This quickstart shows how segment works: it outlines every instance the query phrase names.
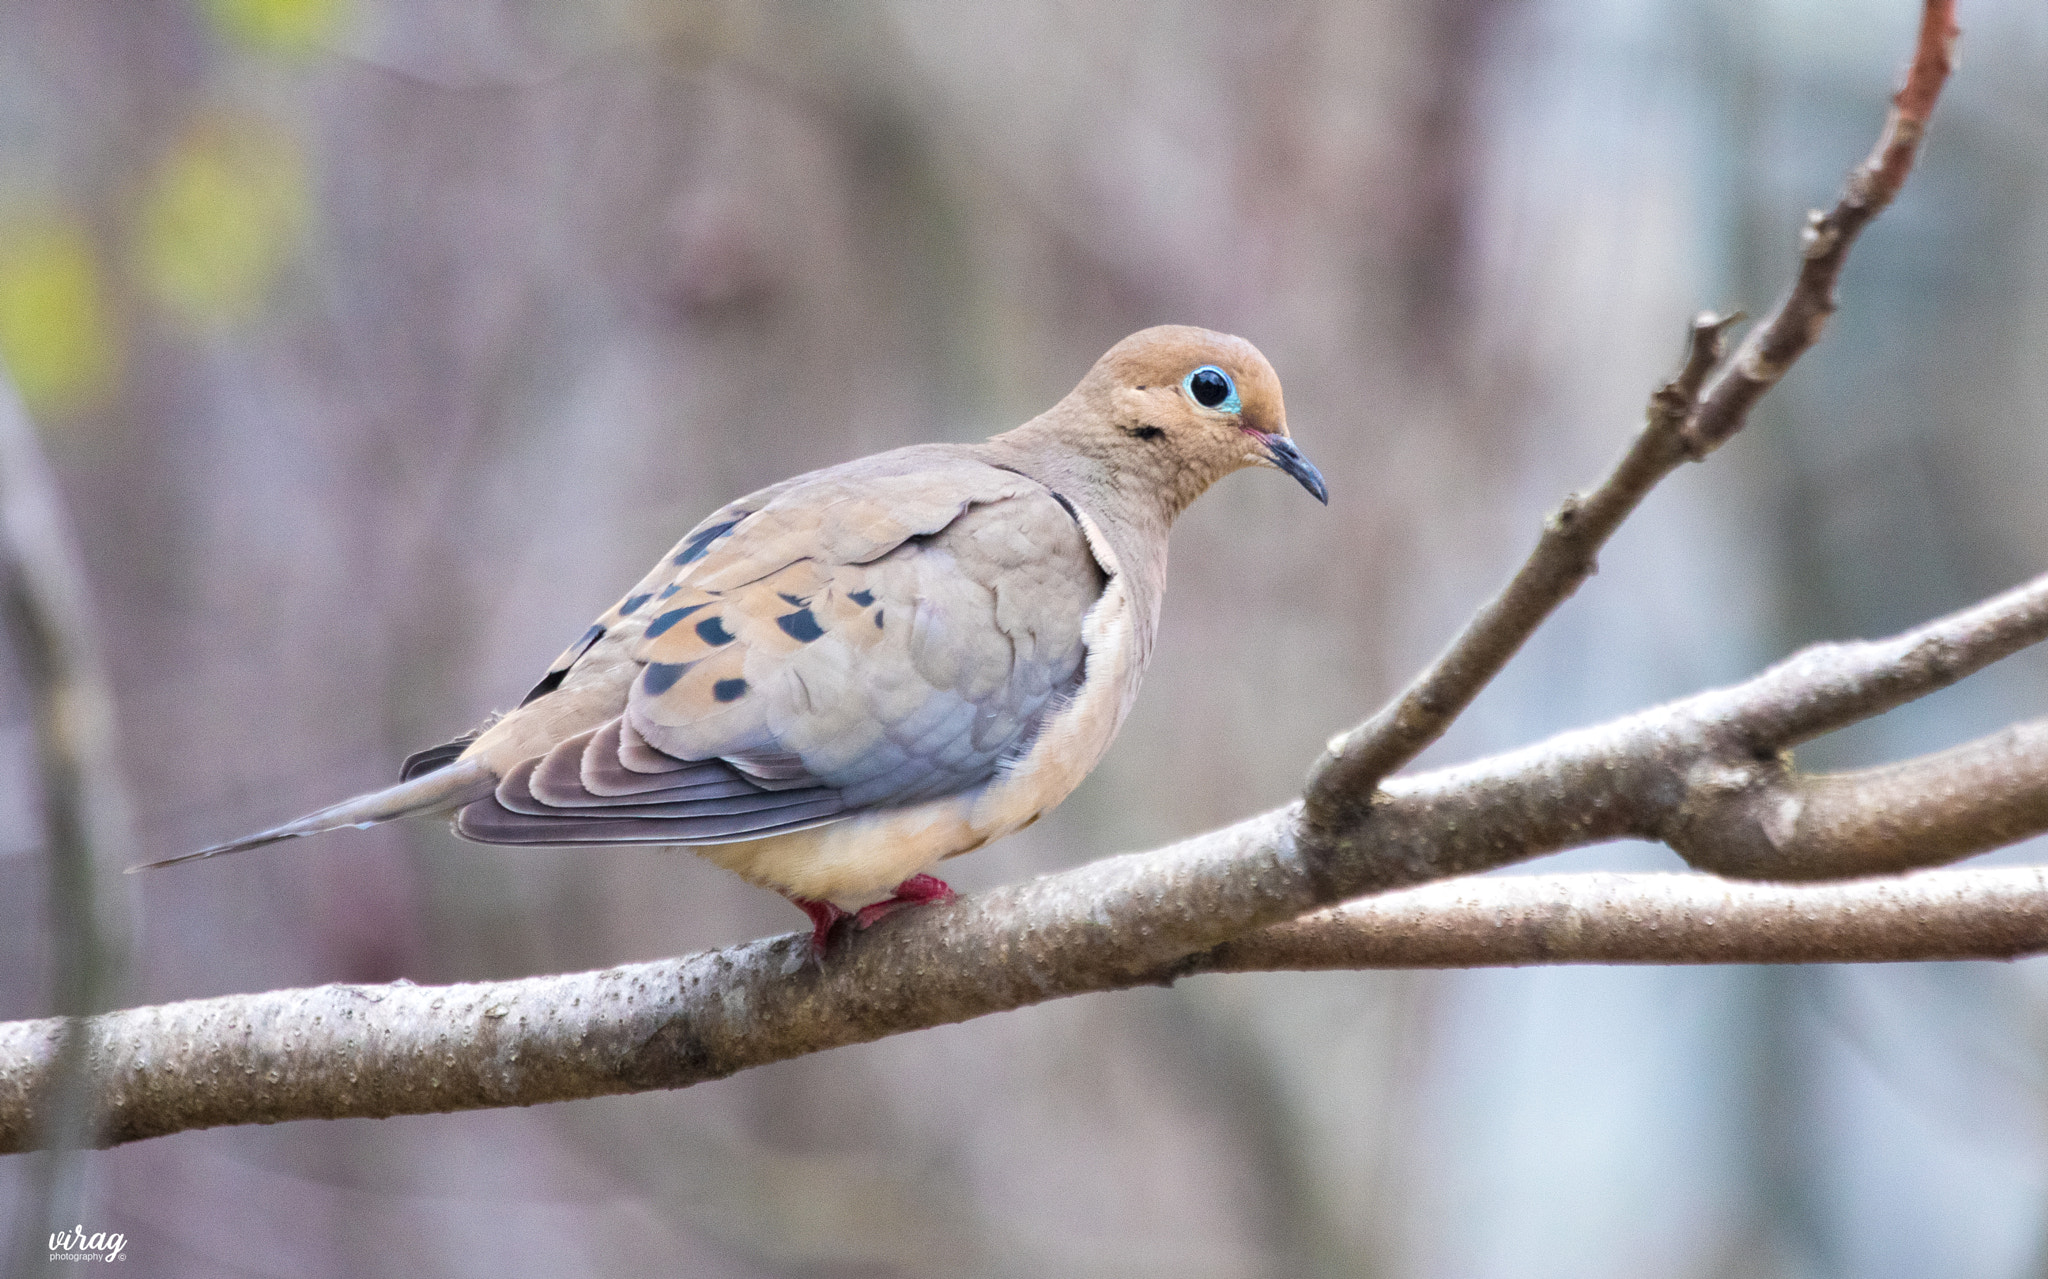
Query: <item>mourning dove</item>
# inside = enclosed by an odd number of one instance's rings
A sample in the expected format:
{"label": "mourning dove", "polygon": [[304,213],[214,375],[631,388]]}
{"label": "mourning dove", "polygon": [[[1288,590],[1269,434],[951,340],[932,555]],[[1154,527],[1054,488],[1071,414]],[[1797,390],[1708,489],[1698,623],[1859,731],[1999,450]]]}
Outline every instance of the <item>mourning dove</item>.
{"label": "mourning dove", "polygon": [[285,839],[421,813],[453,811],[459,834],[488,844],[680,844],[805,908],[821,949],[832,925],[851,913],[863,926],[899,904],[951,897],[928,868],[1028,826],[1066,797],[1102,758],[1132,705],[1154,644],[1173,520],[1214,481],[1247,465],[1277,467],[1326,503],[1324,480],[1289,439],[1278,378],[1260,352],[1243,339],[1188,326],[1146,328],[1112,347],[1065,398],[1039,417],[982,443],[914,445],[802,475],[744,497],[707,517],[555,661],[517,708],[470,734],[409,758],[400,784],[323,809],[291,823],[153,865],[214,856]]}

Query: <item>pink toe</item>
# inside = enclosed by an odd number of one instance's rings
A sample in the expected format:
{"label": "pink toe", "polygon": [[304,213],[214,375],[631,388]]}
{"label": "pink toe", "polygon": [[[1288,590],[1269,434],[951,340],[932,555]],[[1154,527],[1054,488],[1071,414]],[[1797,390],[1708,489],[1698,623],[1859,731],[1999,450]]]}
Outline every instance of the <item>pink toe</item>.
{"label": "pink toe", "polygon": [[848,917],[849,912],[829,902],[791,897],[792,902],[805,912],[812,924],[811,951],[814,956],[821,956],[825,953],[833,927],[841,920]]}

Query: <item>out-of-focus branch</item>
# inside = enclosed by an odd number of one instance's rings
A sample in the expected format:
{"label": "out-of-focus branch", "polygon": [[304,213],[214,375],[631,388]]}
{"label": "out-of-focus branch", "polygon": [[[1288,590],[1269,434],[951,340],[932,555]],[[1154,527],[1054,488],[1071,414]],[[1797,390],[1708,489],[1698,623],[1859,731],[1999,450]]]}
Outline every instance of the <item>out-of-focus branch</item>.
{"label": "out-of-focus branch", "polygon": [[[41,779],[41,814],[48,871],[48,919],[54,946],[54,1009],[69,1019],[97,1012],[113,1002],[126,952],[125,918],[114,868],[130,860],[133,850],[117,756],[111,698],[91,620],[88,587],[55,483],[11,381],[0,372],[0,619],[31,696]],[[60,1020],[51,1066],[25,1100],[25,1121],[39,1125],[39,1143],[61,1151],[95,1144],[97,1090],[86,1074],[83,1038],[61,1030],[81,1022]],[[43,1204],[27,1205],[20,1230],[37,1236],[51,1218],[70,1218],[75,1191],[60,1165],[51,1166],[43,1180]]]}
{"label": "out-of-focus branch", "polygon": [[[842,939],[818,966],[806,963],[808,939],[795,934],[677,960],[586,974],[449,988],[328,986],[132,1010],[95,1018],[90,1050],[94,1075],[104,1082],[109,1143],[218,1124],[446,1111],[685,1086],[768,1062],[1086,992],[1164,982],[1231,963],[1232,948],[1264,944],[1243,925],[1274,901],[1371,892],[1498,867],[1551,852],[1625,836],[1673,837],[1703,861],[1726,840],[1744,848],[1756,810],[1725,798],[1749,796],[1768,811],[1770,786],[1839,790],[1872,840],[1865,853],[1885,868],[1953,860],[1993,839],[2030,835],[2048,821],[2044,775],[2026,764],[2040,743],[2034,726],[1960,750],[1889,771],[1951,792],[1937,799],[1890,789],[1883,770],[1802,780],[1777,759],[1784,746],[1943,687],[2048,633],[2047,577],[1888,641],[1819,646],[1736,688],[1712,691],[1477,763],[1387,782],[1350,858],[1334,862],[1302,858],[1300,803],[1157,851],[1124,856],[893,918]],[[0,1024],[0,1152],[35,1141],[26,1107],[54,1071],[56,1022]],[[1803,837],[1796,817],[1787,830],[1824,848],[1831,873],[1858,874],[1843,822]],[[1440,953],[1419,925],[1418,962]],[[1906,928],[1896,958],[1922,953]]]}
{"label": "out-of-focus branch", "polygon": [[1308,916],[1225,944],[1205,958],[1204,972],[1589,964],[1843,963],[2018,958],[2048,951],[2048,868],[1925,871],[1903,877],[1816,885],[1756,884],[1690,874],[1590,874],[1503,876],[1457,880],[1396,892]]}
{"label": "out-of-focus branch", "polygon": [[1588,496],[1568,498],[1550,517],[1535,549],[1500,594],[1485,604],[1441,656],[1370,720],[1333,740],[1312,771],[1306,794],[1311,846],[1336,845],[1358,824],[1374,787],[1437,739],[1548,616],[1595,571],[1597,552],[1655,485],[1685,460],[1699,460],[1740,431],[1752,406],[1818,338],[1836,306],[1835,285],[1857,234],[1894,198],[1909,173],[1935,103],[1953,65],[1954,0],[1926,0],[1913,59],[1871,157],[1853,172],[1833,209],[1809,215],[1797,277],[1789,294],[1746,339],[1731,362],[1709,384],[1708,377],[1719,360],[1729,319],[1704,314],[1694,324],[1685,368],[1653,396],[1644,429],[1608,476]]}

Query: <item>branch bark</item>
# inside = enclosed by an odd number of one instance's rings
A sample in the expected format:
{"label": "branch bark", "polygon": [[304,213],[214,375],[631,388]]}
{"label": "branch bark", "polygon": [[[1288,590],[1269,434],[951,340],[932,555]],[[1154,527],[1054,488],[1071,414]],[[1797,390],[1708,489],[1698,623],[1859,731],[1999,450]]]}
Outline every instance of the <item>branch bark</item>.
{"label": "branch bark", "polygon": [[1306,917],[1226,944],[1210,954],[1203,972],[1306,971],[1580,964],[1846,963],[2019,958],[2048,951],[2048,867],[1923,872],[1899,878],[1821,885],[1752,884],[1687,874],[1593,874],[1506,876],[1453,881],[1392,893]]}

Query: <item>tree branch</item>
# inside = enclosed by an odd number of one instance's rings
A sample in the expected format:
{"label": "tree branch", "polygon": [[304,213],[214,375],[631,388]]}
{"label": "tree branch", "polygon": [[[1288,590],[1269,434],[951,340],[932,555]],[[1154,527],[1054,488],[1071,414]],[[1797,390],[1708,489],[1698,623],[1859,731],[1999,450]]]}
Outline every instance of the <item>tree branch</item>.
{"label": "tree branch", "polygon": [[1733,768],[1694,780],[1691,798],[1660,832],[1694,866],[1727,876],[1787,881],[1835,879],[1898,872],[1953,861],[2017,841],[2048,828],[2048,721],[2034,720],[1944,752],[1905,762],[1839,775],[1804,776],[1791,771],[1789,758]]}
{"label": "tree branch", "polygon": [[[1854,799],[1864,828],[1919,833],[1924,845],[1880,841],[1870,856],[1887,867],[1953,860],[1993,839],[2034,834],[2048,819],[2048,773],[2028,766],[2043,730],[2034,724],[1959,750],[1975,762],[1937,775],[1946,798],[1895,794],[1881,776],[1930,777],[1941,757],[1831,778],[1798,779],[1777,756],[1786,745],[1936,690],[2048,634],[2048,575],[1985,603],[1886,641],[1816,646],[1741,686],[1712,691],[1480,762],[1388,782],[1357,842],[1358,857],[1330,864],[1300,858],[1301,803],[1157,851],[1123,856],[886,920],[869,931],[844,936],[821,965],[806,964],[807,938],[797,933],[685,958],[585,974],[445,988],[336,986],[228,997],[113,1013],[93,1020],[89,1059],[106,1088],[108,1144],[223,1123],[448,1111],[685,1086],[765,1063],[1076,994],[1165,982],[1230,965],[1236,938],[1274,906],[1325,891],[1346,896],[1465,874],[1618,837],[1672,835],[1693,858],[1712,859],[1726,843],[1749,851],[1758,808],[1778,804],[1768,786],[1833,788]],[[0,1152],[33,1142],[33,1100],[52,1069],[56,1021],[0,1024]],[[1841,848],[1826,844],[1841,823],[1819,826],[1832,873],[1859,873]],[[1909,929],[1897,957],[1915,956]]]}
{"label": "tree branch", "polygon": [[1753,884],[1689,874],[1583,874],[1486,877],[1433,884],[1345,905],[1227,943],[1208,956],[1200,972],[1296,971],[1569,964],[1843,963],[2018,958],[2048,951],[2048,867],[1923,872],[1900,878],[1821,885]]}

